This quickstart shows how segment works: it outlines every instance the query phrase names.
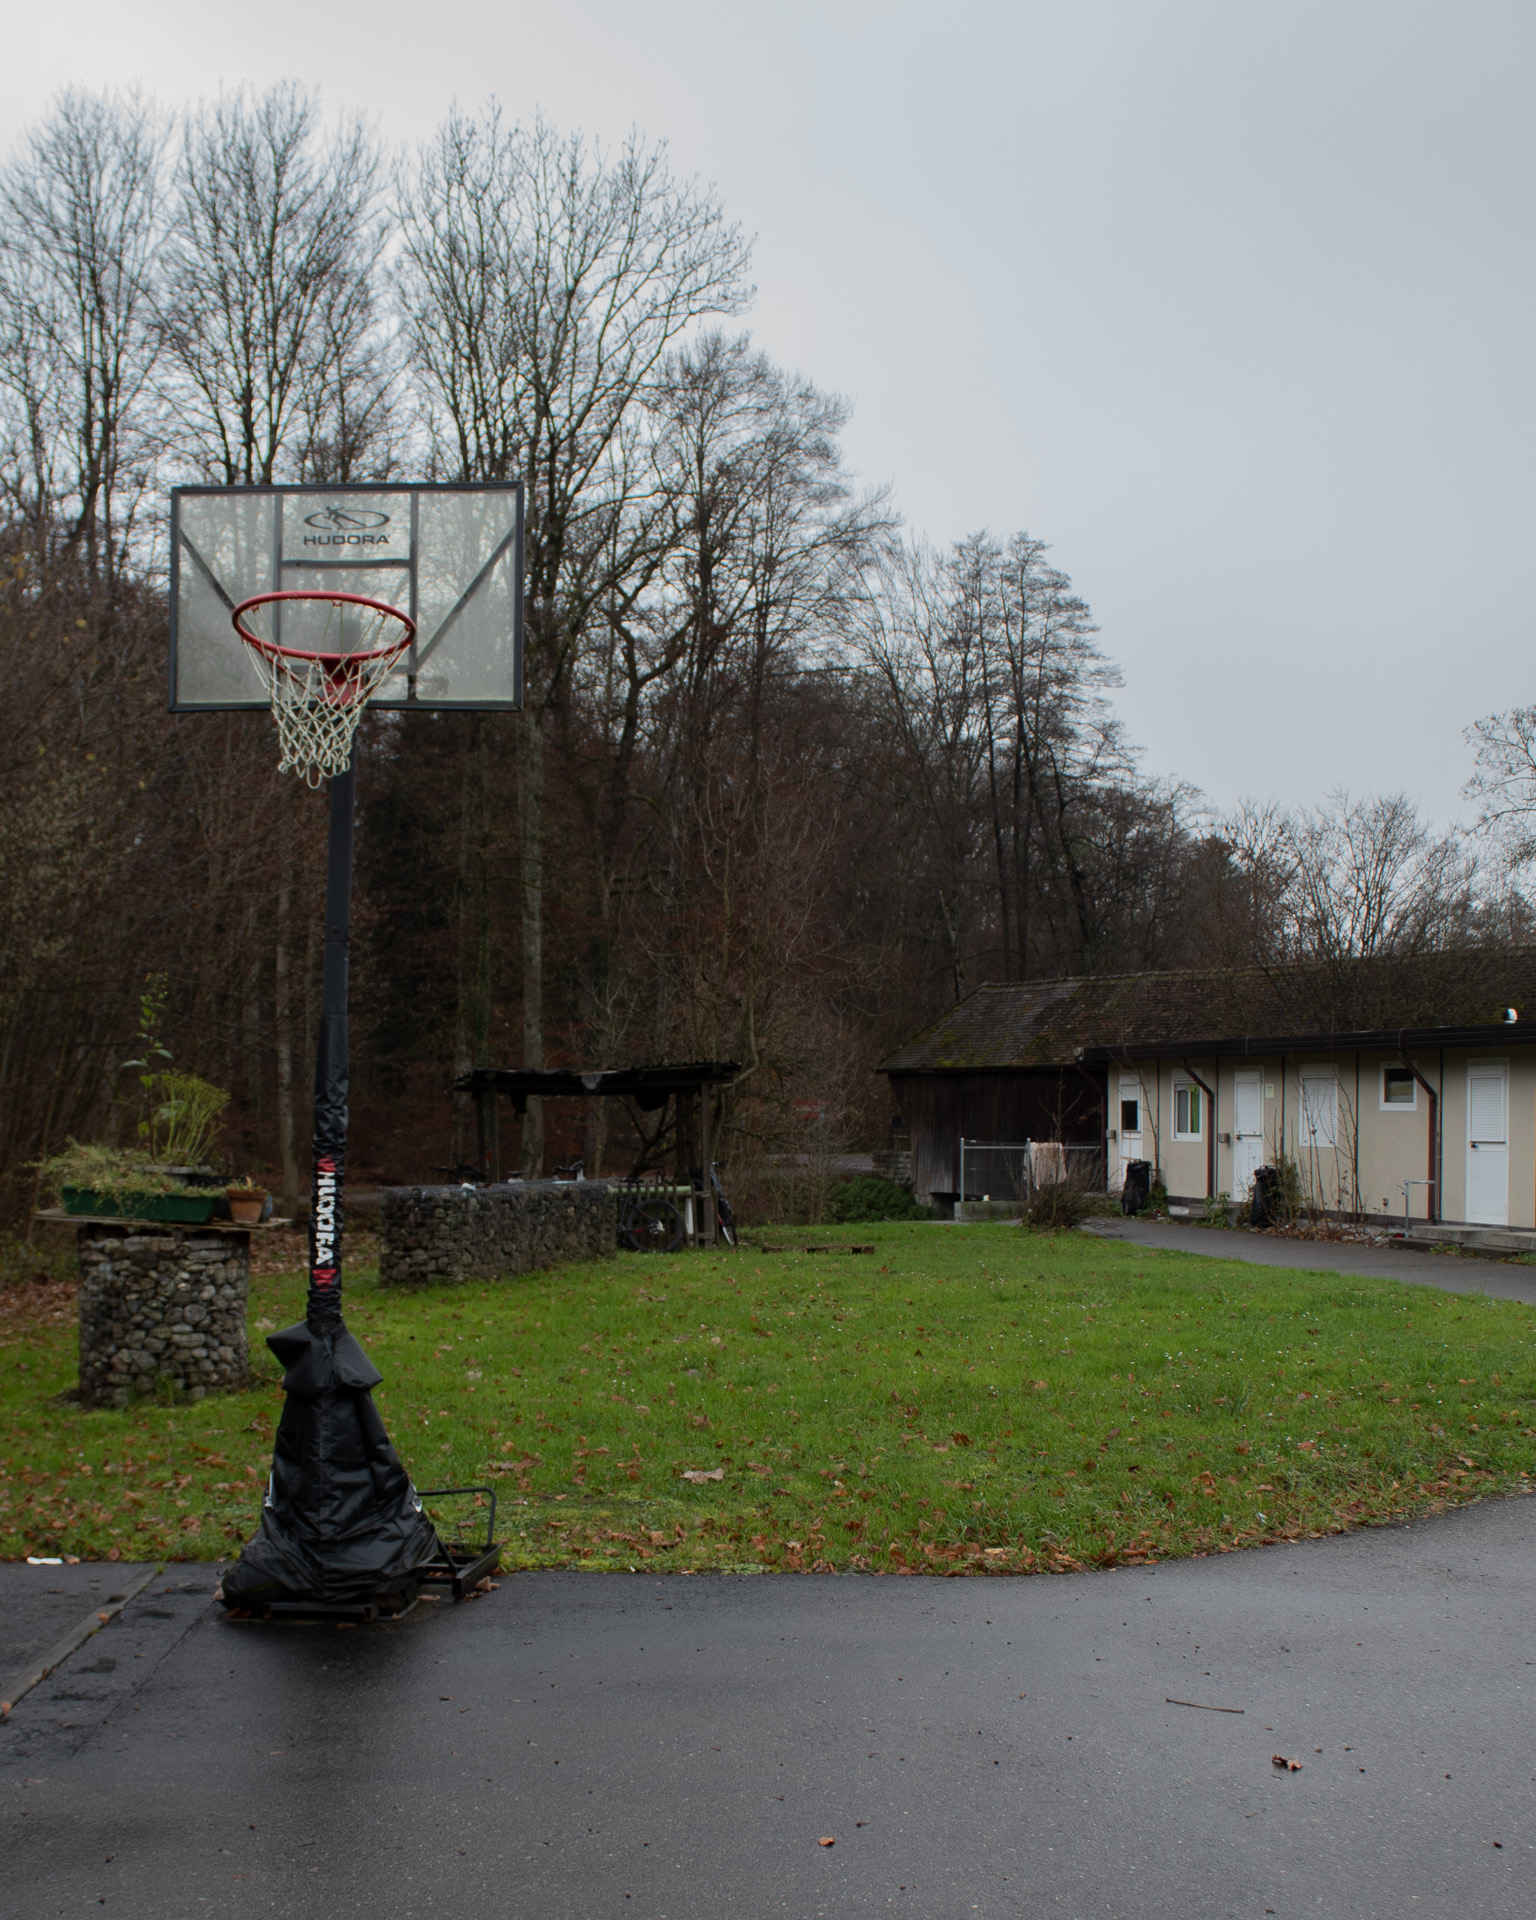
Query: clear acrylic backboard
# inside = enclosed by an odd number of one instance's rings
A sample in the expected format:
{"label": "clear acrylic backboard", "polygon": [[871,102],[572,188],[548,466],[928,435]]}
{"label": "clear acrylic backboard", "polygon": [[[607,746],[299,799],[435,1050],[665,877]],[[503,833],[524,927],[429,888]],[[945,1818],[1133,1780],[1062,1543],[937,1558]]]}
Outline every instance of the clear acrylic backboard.
{"label": "clear acrylic backboard", "polygon": [[[522,700],[522,486],[498,485],[187,487],[172,490],[170,704],[173,711],[266,707],[268,695],[230,621],[233,608],[255,595],[290,590],[350,592],[400,608],[417,624],[415,642],[371,700],[378,707],[517,709]],[[277,610],[283,629],[272,636],[291,648],[322,647],[323,611],[303,602]]]}

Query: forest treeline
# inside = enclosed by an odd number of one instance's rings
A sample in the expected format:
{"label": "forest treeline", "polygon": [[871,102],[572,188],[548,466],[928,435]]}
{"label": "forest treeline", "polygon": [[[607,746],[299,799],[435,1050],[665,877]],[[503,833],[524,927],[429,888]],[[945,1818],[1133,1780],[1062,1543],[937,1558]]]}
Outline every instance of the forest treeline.
{"label": "forest treeline", "polygon": [[[68,1136],[113,1138],[131,1124],[131,1071],[147,990],[173,1061],[233,1090],[230,1157],[298,1182],[317,998],[325,801],[277,772],[271,722],[261,716],[166,714],[166,490],[177,482],[526,481],[526,704],[522,714],[371,714],[359,734],[360,837],[354,949],[354,1132],[360,1169],[408,1179],[469,1149],[448,1081],[465,1066],[717,1058],[741,1062],[717,1135],[738,1165],[815,1143],[879,1144],[890,1113],[873,1067],[885,1049],[983,980],[1399,951],[1526,939],[1529,914],[1507,871],[1429,827],[1403,795],[1213,816],[1194,787],[1147,777],[1111,701],[1119,680],[1085,605],[1040,538],[979,533],[941,549],[905,538],[893,499],[850,473],[839,445],[849,403],[776,364],[739,326],[751,300],[749,246],[710,190],[671,173],[665,148],[636,135],[612,151],[538,121],[456,113],[413,155],[387,156],[362,124],[324,121],[313,97],[290,85],[168,116],[144,99],[67,94],[17,148],[0,177],[0,652],[8,720],[0,739],[0,1174],[8,1212],[31,1202],[30,1164]],[[529,1170],[577,1151],[613,1171],[655,1151],[630,1122],[533,1106],[518,1148]],[[1521,815],[1536,721],[1491,720],[1479,742],[1495,813]]]}

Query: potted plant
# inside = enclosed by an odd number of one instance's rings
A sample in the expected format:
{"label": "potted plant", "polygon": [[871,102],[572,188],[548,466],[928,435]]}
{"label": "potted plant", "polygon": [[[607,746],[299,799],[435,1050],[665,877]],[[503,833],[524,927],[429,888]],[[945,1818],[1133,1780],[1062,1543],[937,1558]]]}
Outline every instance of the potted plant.
{"label": "potted plant", "polygon": [[215,1196],[162,1169],[144,1166],[138,1152],[99,1145],[83,1145],[70,1139],[64,1151],[41,1163],[43,1183],[59,1197],[66,1212],[81,1216],[102,1215],[199,1225],[208,1223]]}
{"label": "potted plant", "polygon": [[260,1221],[269,1191],[266,1187],[257,1184],[251,1176],[247,1176],[225,1187],[225,1193],[233,1222],[238,1225],[257,1225]]}
{"label": "potted plant", "polygon": [[137,1128],[144,1145],[142,1157],[165,1168],[185,1172],[199,1171],[209,1152],[221,1116],[230,1099],[228,1092],[189,1074],[169,1071],[141,1075],[145,1112]]}

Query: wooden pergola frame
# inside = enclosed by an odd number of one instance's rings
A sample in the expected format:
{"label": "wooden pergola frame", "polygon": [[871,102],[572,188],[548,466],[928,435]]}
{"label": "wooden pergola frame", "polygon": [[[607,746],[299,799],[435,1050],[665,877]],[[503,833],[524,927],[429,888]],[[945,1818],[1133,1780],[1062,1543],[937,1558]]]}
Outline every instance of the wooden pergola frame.
{"label": "wooden pergola frame", "polygon": [[[669,1101],[692,1097],[698,1104],[700,1157],[703,1171],[702,1190],[698,1192],[699,1226],[693,1237],[696,1243],[714,1245],[717,1235],[716,1211],[708,1174],[711,1157],[709,1089],[734,1080],[741,1070],[737,1062],[708,1061],[613,1068],[506,1069],[479,1067],[457,1077],[452,1091],[471,1095],[476,1103],[477,1161],[484,1176],[493,1182],[504,1179],[500,1139],[500,1096],[509,1096],[518,1115],[525,1114],[528,1099],[626,1097],[647,1113],[664,1109]],[[687,1170],[681,1164],[681,1125],[678,1119],[678,1184],[688,1182]]]}

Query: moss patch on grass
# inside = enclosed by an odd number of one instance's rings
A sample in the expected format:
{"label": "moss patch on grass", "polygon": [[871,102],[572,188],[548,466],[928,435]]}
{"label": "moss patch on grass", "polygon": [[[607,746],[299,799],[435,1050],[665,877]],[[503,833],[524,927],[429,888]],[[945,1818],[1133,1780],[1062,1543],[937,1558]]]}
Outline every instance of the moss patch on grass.
{"label": "moss patch on grass", "polygon": [[[1536,1471],[1536,1309],[1384,1281],[1273,1269],[997,1226],[913,1225],[860,1228],[869,1256],[770,1254],[757,1249],[616,1259],[492,1284],[381,1291],[366,1267],[349,1275],[348,1321],[386,1377],[375,1399],[418,1485],[492,1484],[509,1566],[1021,1572],[1140,1562],[1336,1531],[1531,1485]],[[74,1330],[45,1287],[32,1310],[0,1311],[0,1555],[208,1558],[231,1554],[255,1529],[281,1393],[261,1336],[300,1311],[303,1274],[269,1254],[252,1283],[252,1347],[262,1379],[244,1395],[87,1413],[60,1398],[74,1383]],[[438,1517],[465,1537],[486,1520],[483,1499]]]}

